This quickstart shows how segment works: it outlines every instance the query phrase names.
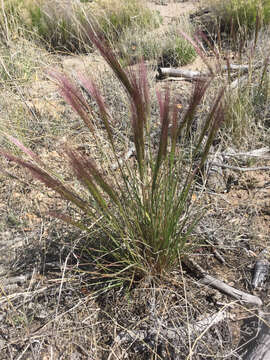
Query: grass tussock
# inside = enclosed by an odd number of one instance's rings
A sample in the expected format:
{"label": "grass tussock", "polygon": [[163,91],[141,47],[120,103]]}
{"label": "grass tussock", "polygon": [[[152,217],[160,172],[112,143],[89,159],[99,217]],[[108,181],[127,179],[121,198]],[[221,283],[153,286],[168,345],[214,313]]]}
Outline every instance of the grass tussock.
{"label": "grass tussock", "polygon": [[122,33],[120,38],[115,45],[124,64],[138,63],[142,59],[145,61],[156,61],[160,66],[177,67],[186,65],[192,62],[196,58],[197,54],[194,48],[181,34],[182,31],[192,37],[193,29],[190,23],[186,17],[182,16],[176,23],[169,25],[166,31],[158,29],[154,30],[155,37],[152,32],[146,31],[140,27],[128,29]]}
{"label": "grass tussock", "polygon": [[193,46],[181,35],[180,31],[185,33],[192,37],[193,30],[187,20],[183,18],[176,24],[172,25],[164,35],[164,39],[162,42],[161,53],[159,56],[159,62],[161,66],[168,67],[175,67],[184,66],[190,63],[196,58],[197,54]]}
{"label": "grass tussock", "polygon": [[249,34],[257,28],[269,25],[270,21],[270,5],[269,1],[259,0],[231,0],[227,1],[213,0],[209,0],[208,3],[211,9],[217,17],[223,30],[229,33],[233,32],[235,33],[239,32],[243,34]]}
{"label": "grass tussock", "polygon": [[[4,45],[0,46],[0,82],[4,87],[8,85],[14,86],[15,84],[20,85],[24,84],[36,78],[37,74],[41,66],[41,62],[46,60],[49,65],[50,60],[47,53],[34,44],[27,40],[23,38],[18,38],[10,42],[9,47]],[[39,57],[35,56],[39,53]]]}
{"label": "grass tussock", "polygon": [[223,135],[231,142],[238,146],[240,137],[242,140],[242,144],[248,148],[255,143],[259,144],[261,140],[265,141],[265,137],[269,129],[269,87],[270,83],[269,70],[269,57],[267,53],[268,46],[268,31],[260,31],[255,43],[254,39],[249,41],[245,56],[241,61],[249,65],[248,74],[240,74],[232,79],[230,79],[231,74],[228,74],[229,81],[237,82],[237,85],[232,92],[227,91],[227,105],[225,119],[226,134]]}
{"label": "grass tussock", "polygon": [[[201,285],[183,265],[183,257],[192,259],[213,276],[249,293],[253,271],[247,271],[247,264],[254,264],[255,257],[269,246],[269,158],[265,148],[269,145],[270,113],[269,90],[269,34],[263,26],[259,32],[258,21],[251,41],[237,50],[238,42],[212,44],[203,34],[204,47],[198,43],[200,31],[194,36],[192,28],[175,19],[163,30],[152,25],[152,19],[121,16],[120,5],[133,15],[135,1],[77,1],[86,14],[90,6],[100,13],[99,30],[103,25],[108,34],[89,32],[90,39],[86,39],[76,23],[60,22],[59,13],[66,19],[66,12],[53,1],[2,1],[2,23],[1,41],[0,158],[0,200],[1,353],[4,358],[44,358],[147,359],[217,358],[241,357],[245,352],[240,344],[251,341],[246,335],[258,331],[253,321],[243,329],[243,318],[249,321],[252,310],[209,287]],[[189,70],[200,70],[208,76],[192,81],[164,79],[156,81],[156,65],[181,66],[193,58],[194,50],[204,58],[189,66]],[[45,21],[44,36],[38,28],[44,15],[38,11],[31,14],[27,11],[35,2],[50,17]],[[75,52],[86,52],[91,42],[98,50],[85,55],[67,56],[66,49]],[[224,69],[227,64],[245,65],[245,70]],[[263,156],[251,157],[247,154],[264,147]],[[210,47],[219,60],[214,65],[209,51]],[[15,4],[14,15],[7,17],[10,4]],[[237,330],[240,338],[232,339],[232,328]],[[231,319],[231,310],[241,315],[238,319]],[[167,10],[172,2],[158,8]],[[55,48],[66,53],[55,53]],[[115,18],[110,16],[117,9]],[[215,319],[223,314],[222,320]]]}
{"label": "grass tussock", "polygon": [[159,26],[162,20],[158,14],[148,9],[144,2],[140,0],[132,1],[134,0],[128,0],[123,2],[118,0],[98,0],[93,5],[92,11],[96,16],[100,27],[107,36],[109,38],[113,39],[117,38],[128,29],[137,27],[144,31],[153,29]]}
{"label": "grass tussock", "polygon": [[[113,52],[103,40],[92,31],[89,36],[114,73],[125,90],[130,106],[130,122],[135,154],[135,164],[131,167],[128,162],[121,162],[118,154],[114,130],[114,119],[99,90],[93,80],[81,74],[78,78],[80,83],[90,98],[95,99],[98,109],[98,117],[102,122],[111,151],[112,158],[117,165],[117,173],[111,168],[107,177],[102,167],[92,158],[66,144],[62,150],[70,165],[76,178],[84,190],[81,194],[73,187],[66,185],[61,176],[51,172],[39,156],[16,139],[8,136],[9,140],[31,159],[26,161],[2,149],[1,154],[9,160],[26,168],[34,177],[56,192],[64,199],[72,203],[82,212],[82,216],[86,221],[71,217],[66,214],[53,214],[61,219],[91,234],[92,224],[97,217],[101,219],[94,227],[105,235],[107,245],[103,248],[104,256],[96,265],[113,277],[117,277],[121,273],[131,273],[135,276],[158,275],[174,267],[182,253],[194,246],[191,234],[200,216],[192,214],[192,195],[197,173],[202,170],[215,135],[223,119],[223,107],[222,100],[224,89],[220,91],[210,111],[200,126],[200,130],[195,137],[192,133],[196,112],[204,97],[210,82],[204,80],[198,80],[185,112],[179,117],[179,104],[175,102],[171,96],[169,88],[163,93],[157,93],[160,116],[160,130],[157,139],[153,139],[150,107],[151,103],[149,87],[145,65],[141,64],[137,72],[122,67]],[[56,72],[51,72],[51,77],[57,81],[62,95],[80,117],[96,141],[96,145],[102,153],[102,146],[97,135],[96,114],[86,101],[79,90],[66,76]],[[193,145],[188,148],[186,141],[192,135]],[[109,259],[106,263],[106,255],[110,253]]]}
{"label": "grass tussock", "polygon": [[3,32],[2,36],[8,42],[15,34],[34,39],[41,43],[50,51],[60,51],[78,53],[90,52],[91,48],[86,34],[85,27],[88,18],[94,18],[99,25],[99,27],[107,39],[116,39],[126,29],[138,26],[142,29],[151,29],[158,26],[161,20],[156,14],[151,12],[140,0],[122,2],[118,0],[112,1],[106,0],[91,2],[83,2],[73,1],[65,3],[58,1],[32,0],[25,1],[19,0],[12,0],[3,2],[0,20]]}

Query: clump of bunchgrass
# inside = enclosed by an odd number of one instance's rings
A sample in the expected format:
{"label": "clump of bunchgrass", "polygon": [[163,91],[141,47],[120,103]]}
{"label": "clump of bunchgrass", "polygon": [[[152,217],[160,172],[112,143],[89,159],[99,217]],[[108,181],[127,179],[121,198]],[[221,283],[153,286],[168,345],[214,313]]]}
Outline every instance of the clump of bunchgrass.
{"label": "clump of bunchgrass", "polygon": [[24,37],[38,42],[44,45],[48,50],[52,50],[76,52],[85,52],[89,50],[89,44],[83,31],[83,26],[85,19],[82,8],[74,0],[67,4],[63,4],[57,1],[49,1],[39,0],[33,1],[11,0],[5,7],[2,12],[1,22],[5,24],[10,33],[18,33]]}
{"label": "clump of bunchgrass", "polygon": [[[40,157],[15,138],[8,136],[9,140],[28,156],[30,160],[21,159],[1,148],[1,154],[7,159],[24,167],[37,179],[79,209],[81,217],[58,213],[55,216],[91,234],[98,231],[105,240],[98,252],[96,264],[104,272],[113,277],[123,276],[127,273],[134,276],[159,275],[175,266],[180,256],[194,246],[191,234],[201,215],[197,210],[194,215],[192,197],[196,176],[202,169],[217,131],[223,119],[223,107],[222,100],[224,89],[220,91],[204,121],[200,125],[200,131],[195,137],[192,133],[196,112],[208,88],[210,81],[203,79],[197,81],[187,109],[180,117],[181,104],[175,102],[168,87],[164,93],[157,92],[160,114],[160,133],[154,136],[152,129],[149,88],[146,67],[142,62],[137,71],[123,68],[110,47],[90,28],[89,37],[111,68],[126,92],[130,105],[130,120],[135,158],[133,162],[122,161],[116,146],[117,142],[114,129],[114,120],[96,84],[89,78],[81,74],[77,75],[80,85],[97,104],[104,131],[111,149],[111,156],[117,164],[105,170],[94,159],[67,144],[62,150],[83,190],[65,183],[62,177],[50,171]],[[58,72],[53,71],[49,74],[58,84],[61,94],[81,118],[93,136],[100,151],[104,153],[97,131],[96,114],[77,88],[68,77]]]}
{"label": "clump of bunchgrass", "polygon": [[270,4],[268,1],[256,0],[231,0],[227,1],[213,0],[208,0],[208,4],[210,8],[214,13],[217,18],[222,30],[232,35],[239,35],[246,36],[251,33],[255,30],[261,27],[270,23]]}
{"label": "clump of bunchgrass", "polygon": [[[240,145],[244,146],[249,144],[260,143],[263,133],[260,129],[267,127],[269,112],[269,56],[264,50],[268,48],[268,32],[260,32],[256,41],[253,38],[248,44],[249,48],[244,57],[242,55],[242,61],[246,67],[246,70],[239,73],[233,73],[228,70],[228,78],[230,82],[229,86],[229,90],[226,95],[227,100],[226,105],[224,126],[227,128],[223,135],[239,147],[239,138],[243,139]],[[227,58],[228,69],[230,66],[230,62]]]}
{"label": "clump of bunchgrass", "polygon": [[115,46],[118,50],[125,63],[130,64],[138,62],[142,59],[146,61],[158,61],[159,65],[164,66],[182,66],[186,65],[194,60],[197,54],[194,48],[180,33],[183,32],[192,36],[193,30],[191,25],[187,18],[182,16],[178,20],[174,25],[171,25],[164,31],[157,30],[149,33],[139,26],[135,28],[131,28],[122,33]]}
{"label": "clump of bunchgrass", "polygon": [[166,34],[166,38],[163,44],[159,62],[163,66],[174,66],[174,67],[186,65],[190,63],[196,58],[197,54],[193,46],[185,39],[178,33],[176,29],[172,29]]}
{"label": "clump of bunchgrass", "polygon": [[260,144],[262,138],[263,132],[258,129],[268,127],[269,121],[269,77],[266,70],[269,66],[268,62],[265,62],[265,64],[260,72],[257,71],[252,77],[254,82],[248,80],[244,83],[239,85],[237,89],[230,93],[227,93],[227,105],[225,113],[225,118],[224,125],[226,129],[225,135],[229,141],[234,143],[239,148],[239,139],[242,139],[241,146],[244,147],[256,143]]}
{"label": "clump of bunchgrass", "polygon": [[[225,122],[224,122],[226,130],[225,135],[231,143],[231,140],[234,144],[238,144],[240,139],[244,139],[248,140],[247,133],[251,134],[255,131],[252,129],[255,125],[253,117],[254,117],[251,101],[250,94],[250,90],[245,86],[240,86],[232,93],[227,93],[227,107],[225,113]],[[244,146],[243,142],[240,143]]]}
{"label": "clump of bunchgrass", "polygon": [[31,5],[33,6],[28,9],[29,13],[30,23],[28,26],[29,30],[34,32],[37,36],[38,40],[49,50],[67,51],[71,52],[80,53],[89,51],[90,47],[86,42],[86,38],[82,30],[82,25],[84,20],[84,16],[77,4],[71,2],[68,6],[66,5],[61,6],[61,3],[49,2],[46,4],[44,3]]}
{"label": "clump of bunchgrass", "polygon": [[34,0],[36,1],[11,0],[2,7],[2,12],[0,18],[0,22],[6,42],[15,33],[39,41],[50,51],[65,51],[79,53],[89,52],[91,48],[84,29],[88,17],[94,18],[105,36],[110,40],[117,39],[121,33],[132,27],[138,26],[142,29],[151,29],[156,27],[160,24],[160,19],[156,14],[152,12],[139,0],[131,0],[125,1],[113,0],[100,0],[88,3],[83,3],[75,1],[71,1],[67,3],[61,3],[61,1],[54,1]]}
{"label": "clump of bunchgrass", "polygon": [[[45,51],[39,48],[29,41],[23,38],[19,38],[9,42],[9,47],[3,46],[0,49],[0,82],[2,85],[13,84],[13,86],[15,82],[19,84],[25,83],[35,76],[37,70],[40,66],[40,58],[44,58],[48,59],[47,52],[45,56]],[[40,55],[37,58],[37,52]]]}
{"label": "clump of bunchgrass", "polygon": [[124,1],[114,0],[98,0],[92,5],[92,18],[95,13],[95,18],[106,37],[113,40],[117,40],[121,34],[125,33],[128,29],[133,28],[131,29],[139,28],[143,31],[153,29],[159,26],[162,20],[158,13],[152,11],[140,0],[128,0]]}

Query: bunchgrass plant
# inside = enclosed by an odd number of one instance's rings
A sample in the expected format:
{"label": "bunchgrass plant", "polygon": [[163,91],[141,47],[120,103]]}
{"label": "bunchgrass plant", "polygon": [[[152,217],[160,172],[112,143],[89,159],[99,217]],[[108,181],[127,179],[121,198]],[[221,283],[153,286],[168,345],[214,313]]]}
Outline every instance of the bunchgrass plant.
{"label": "bunchgrass plant", "polygon": [[108,39],[115,40],[119,38],[120,34],[128,29],[138,26],[142,29],[147,30],[160,26],[161,18],[154,12],[150,11],[142,0],[100,0],[84,3],[73,0],[66,3],[62,3],[58,1],[32,0],[10,0],[3,2],[0,14],[0,27],[2,31],[2,36],[5,42],[9,42],[12,34],[19,34],[31,40],[35,40],[45,46],[49,51],[57,51],[77,53],[83,53],[91,51],[91,46],[85,35],[84,26],[89,16],[93,17]]}
{"label": "bunchgrass plant", "polygon": [[122,161],[118,148],[118,137],[116,137],[114,120],[96,84],[89,78],[81,74],[78,75],[80,85],[96,103],[99,110],[99,119],[79,90],[68,77],[58,72],[53,71],[49,74],[58,84],[61,94],[81,118],[102,151],[102,145],[97,134],[99,120],[103,122],[103,129],[111,148],[111,158],[115,160],[115,165],[105,169],[91,157],[86,155],[67,144],[62,150],[84,192],[80,191],[78,187],[67,185],[61,176],[49,170],[40,157],[10,135],[9,140],[28,156],[29,160],[22,159],[1,148],[1,156],[26,168],[37,179],[79,209],[82,218],[59,213],[53,215],[89,233],[97,230],[105,240],[99,249],[97,265],[104,274],[114,277],[129,273],[129,279],[146,275],[159,275],[175,266],[180,256],[195,245],[192,241],[192,232],[201,215],[200,210],[192,211],[192,196],[197,175],[202,170],[212,143],[223,119],[223,89],[219,92],[207,116],[199,125],[200,131],[193,134],[196,112],[208,88],[210,81],[203,79],[196,81],[187,109],[180,114],[181,105],[174,100],[168,87],[164,93],[157,92],[160,115],[160,134],[154,135],[151,119],[151,101],[146,67],[142,61],[137,71],[128,68],[124,69],[111,49],[94,30],[89,29],[89,37],[111,68],[125,91],[130,104],[130,123],[135,157],[130,160]]}
{"label": "bunchgrass plant", "polygon": [[115,0],[97,0],[91,4],[90,3],[89,9],[86,9],[88,15],[91,14],[89,10],[91,10],[92,14],[95,14],[95,18],[106,37],[112,40],[116,40],[129,29],[134,29],[138,27],[142,30],[147,31],[159,27],[162,20],[158,13],[149,9],[143,0],[127,0],[123,1]]}
{"label": "bunchgrass plant", "polygon": [[0,25],[4,31],[6,41],[10,40],[11,34],[16,34],[25,38],[43,45],[50,51],[81,52],[89,51],[89,42],[85,42],[86,38],[82,30],[82,25],[85,18],[81,7],[74,0],[67,4],[62,4],[58,2],[39,0],[32,1],[32,0],[11,0],[5,2],[5,6],[2,6],[2,11],[0,14]]}
{"label": "bunchgrass plant", "polygon": [[242,36],[244,33],[249,34],[253,31],[264,26],[269,25],[270,21],[270,5],[269,1],[259,0],[230,0],[226,1],[218,0],[208,0],[207,2],[211,9],[217,17],[219,21],[222,26],[224,31],[231,33],[233,32]]}
{"label": "bunchgrass plant", "polygon": [[115,44],[115,46],[119,51],[120,56],[126,64],[133,64],[137,62],[142,58],[146,61],[158,61],[158,65],[163,66],[172,66],[177,67],[186,65],[192,62],[196,58],[197,54],[191,43],[181,36],[181,31],[192,37],[194,32],[190,22],[187,17],[182,16],[178,19],[177,23],[168,27],[165,31],[160,31],[159,28],[157,33],[150,32],[140,26],[132,27],[123,31],[120,37]]}
{"label": "bunchgrass plant", "polygon": [[[269,110],[269,77],[268,73],[269,69],[269,58],[266,57],[260,67],[256,69],[253,63],[258,62],[258,55],[255,55],[253,59],[250,55],[249,74],[243,77],[234,91],[227,93],[226,98],[227,98],[224,125],[226,129],[226,135],[235,145],[239,145],[239,138],[245,139],[253,143],[261,140],[261,134],[257,132],[259,128],[267,125]],[[243,141],[241,145],[245,145]]]}

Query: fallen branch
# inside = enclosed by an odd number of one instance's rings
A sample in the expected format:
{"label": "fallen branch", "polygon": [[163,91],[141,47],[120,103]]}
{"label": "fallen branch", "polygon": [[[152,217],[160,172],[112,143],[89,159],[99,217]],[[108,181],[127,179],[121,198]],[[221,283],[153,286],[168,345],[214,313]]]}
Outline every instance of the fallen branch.
{"label": "fallen branch", "polygon": [[[159,67],[158,72],[157,79],[160,80],[166,78],[170,78],[170,80],[177,80],[178,77],[180,81],[181,80],[187,80],[191,81],[209,77],[213,76],[209,73],[203,73],[199,71],[185,70],[186,69],[163,68]],[[244,72],[245,74],[239,77],[239,76],[233,81],[229,84],[227,89],[230,90],[235,89],[245,81],[246,77],[249,73],[250,65],[238,65],[230,64],[228,65],[223,65],[220,69],[222,73],[227,71],[234,72],[230,77],[235,77],[240,74]],[[254,66],[253,65],[252,69],[258,69],[262,64],[258,64]]]}
{"label": "fallen branch", "polygon": [[[160,67],[158,68],[159,78],[161,78],[170,76],[175,77],[183,77],[185,78],[192,79],[195,77],[207,77],[212,75],[209,73],[203,73],[199,71],[188,70],[177,68],[166,68]],[[230,71],[234,71],[243,72],[247,73],[250,67],[247,65],[229,64],[229,67],[226,63],[226,65],[221,66],[220,70],[223,72],[230,70]]]}
{"label": "fallen branch", "polygon": [[257,157],[261,159],[270,159],[270,149],[269,147],[265,147],[263,148],[257,149],[247,152],[241,152],[237,153],[233,152],[234,153],[229,153],[223,152],[222,155],[226,157]]}
{"label": "fallen branch", "polygon": [[[164,325],[158,320],[159,326],[144,330],[125,330],[120,332],[114,341],[114,345],[108,358],[110,360],[113,355],[118,351],[119,351],[119,347],[125,344],[129,346],[136,341],[140,341],[142,345],[146,344],[146,346],[150,347],[152,341],[149,339],[154,339],[155,344],[152,343],[152,345],[156,345],[159,341],[164,341],[168,342],[176,348],[183,343],[183,338],[192,337],[192,336],[196,337],[200,334],[207,331],[213,326],[224,320],[228,317],[228,312],[224,309],[197,322],[192,323],[188,324],[188,327],[169,328]],[[175,354],[174,360],[182,360],[182,354]]]}
{"label": "fallen branch", "polygon": [[212,162],[211,165],[216,166],[223,168],[227,168],[232,170],[244,172],[250,171],[269,170],[270,170],[270,168],[269,166],[259,167],[252,167],[248,168],[232,166],[224,164],[216,163],[217,162]]}
{"label": "fallen branch", "polygon": [[240,301],[240,302],[244,302],[249,304],[258,306],[258,307],[262,306],[262,300],[257,296],[252,295],[244,292],[228,285],[222,281],[215,278],[209,275],[197,264],[191,259],[186,256],[181,260],[187,267],[187,268],[191,270],[199,280],[199,283],[210,286]]}
{"label": "fallen branch", "polygon": [[[204,77],[211,77],[211,73],[203,73],[199,71],[188,70],[177,68],[178,69],[172,68],[165,68],[159,67],[158,70],[158,74],[157,78],[162,79],[170,77],[170,79],[178,80],[176,79],[178,78],[188,80],[193,80]],[[229,70],[232,71],[244,72],[247,73],[249,69],[249,65],[239,65],[229,64]],[[228,65],[224,65],[220,68],[221,72],[229,71],[228,70]],[[232,84],[230,86],[234,87],[236,85]],[[237,81],[239,80],[238,78]]]}
{"label": "fallen branch", "polygon": [[187,80],[197,80],[202,78],[203,77],[207,77],[212,75],[208,74],[204,74],[199,71],[186,70],[182,69],[167,68],[163,68],[159,67],[158,70],[158,74],[157,78],[160,79],[162,79],[168,77],[177,77],[184,78]]}
{"label": "fallen branch", "polygon": [[208,285],[242,302],[249,303],[249,304],[258,306],[262,306],[262,301],[259,297],[246,293],[228,285],[222,281],[215,278],[209,275],[205,275],[201,280],[200,278],[200,283],[205,284],[203,285]]}
{"label": "fallen branch", "polygon": [[[229,65],[229,70],[231,71],[248,72],[248,71],[250,67],[249,65],[230,64]],[[228,71],[228,65],[224,65],[221,67],[221,71],[223,72]]]}

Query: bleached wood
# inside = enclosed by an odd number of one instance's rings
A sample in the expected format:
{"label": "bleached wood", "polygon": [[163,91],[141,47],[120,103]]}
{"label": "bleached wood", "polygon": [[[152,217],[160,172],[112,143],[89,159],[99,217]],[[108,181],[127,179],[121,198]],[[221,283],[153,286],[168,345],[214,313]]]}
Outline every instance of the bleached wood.
{"label": "bleached wood", "polygon": [[258,296],[252,295],[237,289],[225,283],[224,282],[209,275],[194,261],[186,256],[182,258],[182,261],[191,271],[198,279],[199,283],[210,286],[240,301],[248,304],[253,305],[260,307],[263,305],[262,300]]}

